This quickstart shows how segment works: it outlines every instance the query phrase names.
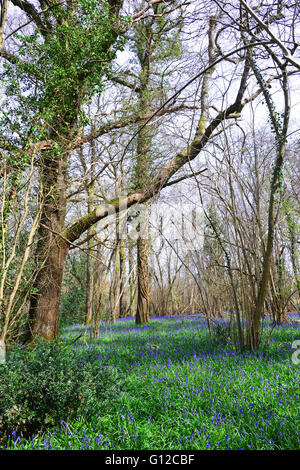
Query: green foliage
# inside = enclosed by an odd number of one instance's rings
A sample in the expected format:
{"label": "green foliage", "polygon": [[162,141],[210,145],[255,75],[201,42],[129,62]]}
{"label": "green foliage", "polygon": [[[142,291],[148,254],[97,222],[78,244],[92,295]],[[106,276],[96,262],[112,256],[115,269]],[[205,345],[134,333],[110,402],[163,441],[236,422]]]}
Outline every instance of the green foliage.
{"label": "green foliage", "polygon": [[67,291],[62,295],[61,302],[61,326],[65,326],[77,322],[79,323],[84,322],[84,318],[86,295],[85,290],[73,283],[67,287]]}
{"label": "green foliage", "polygon": [[[14,255],[10,263],[8,264],[3,287],[3,295],[2,308],[0,318],[0,331],[2,331],[5,319],[4,313],[8,305],[9,299],[16,282],[16,278],[19,272],[23,254],[28,242],[29,233],[24,223],[23,228],[15,241],[15,234],[16,228],[10,225],[9,230],[4,230],[4,246],[0,241],[0,263],[3,264],[11,254],[13,244],[16,243],[16,247]],[[23,272],[18,285],[18,289],[12,307],[8,332],[8,338],[10,339],[19,337],[25,329],[25,325],[27,321],[27,312],[28,300],[26,301],[34,291],[34,281],[35,259],[31,255],[23,267]],[[15,218],[18,210],[17,206],[20,195],[18,195],[15,200],[13,206]],[[1,227],[0,232],[0,236],[3,236],[2,229]],[[5,274],[1,273],[2,277]]]}
{"label": "green foliage", "polygon": [[57,343],[47,344],[41,341],[36,346],[34,350],[17,347],[11,352],[8,362],[0,367],[0,434],[4,435],[13,431],[23,435],[28,436],[43,429],[47,426],[55,425],[68,418],[74,417],[84,412],[92,414],[113,400],[119,391],[120,382],[116,369],[98,362],[96,351],[88,350],[82,353],[78,353],[68,345],[62,345]]}
{"label": "green foliage", "polygon": [[[270,324],[264,331],[267,339],[272,335],[269,347],[261,347],[256,353],[235,351],[233,345],[219,346],[211,342],[205,318],[185,317],[183,326],[181,316],[154,320],[137,328],[133,320],[118,321],[114,326],[101,325],[99,338],[92,343],[102,357],[106,357],[110,364],[127,374],[122,392],[117,400],[99,414],[84,413],[77,418],[54,429],[49,426],[45,433],[30,440],[20,439],[13,435],[5,449],[16,450],[35,449],[76,450],[152,450],[156,449],[193,450],[290,450],[299,448],[299,367],[291,361],[291,343],[300,336],[298,324],[286,324],[272,330]],[[70,341],[81,333],[82,329],[75,326],[66,331]],[[162,326],[157,328],[159,322]]]}
{"label": "green foliage", "polygon": [[74,323],[83,323],[85,316],[86,290],[86,277],[87,273],[86,268],[86,256],[82,255],[77,256],[75,255],[70,255],[66,263],[66,267],[64,273],[63,284],[60,308],[61,312],[60,316],[61,320],[61,326],[66,326]]}
{"label": "green foliage", "polygon": [[14,35],[19,42],[20,47],[13,63],[5,62],[1,78],[6,90],[7,97],[14,97],[10,101],[9,112],[2,111],[0,126],[9,125],[12,138],[17,139],[16,132],[20,131],[20,138],[29,132],[38,139],[47,138],[48,126],[55,120],[56,126],[60,124],[62,130],[77,119],[80,106],[95,93],[102,91],[104,75],[109,74],[111,63],[117,51],[123,48],[124,40],[119,34],[119,29],[126,21],[119,22],[117,28],[114,16],[111,13],[108,2],[97,2],[93,0],[77,0],[66,5],[60,4],[55,5],[44,14],[44,20],[47,25],[46,31],[37,29],[30,33]]}

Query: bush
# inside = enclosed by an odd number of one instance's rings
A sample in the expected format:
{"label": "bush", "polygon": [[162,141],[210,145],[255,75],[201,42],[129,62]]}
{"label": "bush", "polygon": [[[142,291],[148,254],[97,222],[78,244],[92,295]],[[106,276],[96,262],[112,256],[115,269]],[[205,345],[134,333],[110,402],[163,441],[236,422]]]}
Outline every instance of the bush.
{"label": "bush", "polygon": [[83,323],[85,318],[84,311],[85,313],[85,308],[86,294],[84,290],[76,285],[72,284],[70,286],[68,285],[67,291],[62,294],[61,302],[60,323],[60,327],[71,325],[75,323]]}
{"label": "bush", "polygon": [[116,398],[121,388],[121,379],[115,369],[99,362],[96,351],[77,352],[69,346],[55,343],[49,344],[40,341],[33,350],[19,347],[12,351],[6,364],[0,365],[0,435],[4,436],[13,431],[22,436],[27,437],[50,426],[59,424],[62,419],[66,420],[79,415],[83,412],[87,414],[99,411],[110,402]]}

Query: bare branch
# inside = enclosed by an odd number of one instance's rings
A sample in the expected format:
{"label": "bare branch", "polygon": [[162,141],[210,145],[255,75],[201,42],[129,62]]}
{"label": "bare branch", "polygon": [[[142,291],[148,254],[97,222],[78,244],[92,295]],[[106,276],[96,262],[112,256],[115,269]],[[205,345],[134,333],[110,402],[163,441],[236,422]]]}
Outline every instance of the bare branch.
{"label": "bare branch", "polygon": [[249,5],[243,0],[241,0],[241,3],[246,9],[249,13],[256,21],[260,26],[261,28],[265,30],[272,39],[274,43],[276,43],[282,50],[284,54],[284,58],[289,62],[300,70],[300,62],[295,59],[291,54],[290,52],[282,42],[276,37],[268,26],[260,19]]}

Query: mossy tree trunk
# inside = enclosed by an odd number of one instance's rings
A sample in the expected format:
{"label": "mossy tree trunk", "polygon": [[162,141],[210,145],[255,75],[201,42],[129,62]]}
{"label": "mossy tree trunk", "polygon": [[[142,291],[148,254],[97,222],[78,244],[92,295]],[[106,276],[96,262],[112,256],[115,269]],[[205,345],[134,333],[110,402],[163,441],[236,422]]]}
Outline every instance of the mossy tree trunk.
{"label": "mossy tree trunk", "polygon": [[[139,213],[139,233],[137,243],[137,299],[136,324],[147,323],[149,320],[149,263],[148,254],[149,250],[148,243],[148,212],[142,209]],[[149,178],[149,153],[151,142],[151,137],[149,131],[149,125],[139,132],[137,142],[137,162],[135,172],[135,180],[137,189],[145,186]],[[151,42],[149,39],[146,49],[138,51],[138,55],[141,66],[140,81],[139,110],[139,114],[146,114],[149,110],[150,99],[149,92],[150,72],[151,50]]]}
{"label": "mossy tree trunk", "polygon": [[34,285],[34,292],[31,297],[28,326],[26,334],[26,340],[29,341],[35,337],[42,337],[48,340],[58,337],[58,329],[59,309],[61,288],[64,266],[69,249],[69,245],[60,235],[64,227],[66,211],[66,167],[64,155],[59,155],[53,156],[52,152],[45,151],[40,174],[43,196],[43,205],[40,226],[38,232],[38,241],[36,255],[36,268],[38,271]]}
{"label": "mossy tree trunk", "polygon": [[139,237],[137,243],[137,301],[136,320],[136,324],[141,324],[149,322],[149,252],[148,229],[148,212],[146,209],[140,217],[139,232]]}
{"label": "mossy tree trunk", "polygon": [[286,143],[290,112],[290,99],[289,92],[287,68],[286,64],[281,65],[282,77],[282,89],[284,101],[284,111],[280,118],[274,106],[271,96],[260,72],[253,58],[250,59],[251,66],[257,80],[263,91],[263,94],[268,108],[272,129],[275,135],[276,152],[271,181],[268,208],[268,227],[267,238],[263,261],[261,278],[255,306],[253,314],[251,334],[252,344],[252,349],[257,349],[260,343],[261,320],[263,315],[266,298],[270,277],[270,271],[273,248],[275,229],[275,212],[277,201],[277,196],[282,184],[282,172],[286,150]]}

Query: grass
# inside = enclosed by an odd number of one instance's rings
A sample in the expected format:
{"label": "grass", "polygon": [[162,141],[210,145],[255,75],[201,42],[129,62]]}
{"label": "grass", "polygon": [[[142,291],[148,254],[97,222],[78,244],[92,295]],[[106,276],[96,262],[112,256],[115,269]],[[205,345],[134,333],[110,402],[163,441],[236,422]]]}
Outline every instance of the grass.
{"label": "grass", "polygon": [[[300,338],[298,322],[291,322],[275,328],[272,332],[269,347],[263,347],[257,352],[236,352],[232,345],[222,346],[211,343],[204,318],[199,315],[190,317],[166,317],[151,320],[148,325],[136,326],[133,319],[120,320],[113,326],[104,325],[97,340],[78,341],[72,346],[79,349],[97,349],[99,362],[105,357],[124,374],[125,389],[115,404],[105,411],[88,419],[83,415],[72,421],[62,421],[60,427],[51,429],[46,433],[25,440],[12,433],[5,449],[36,449],[77,450],[98,449],[117,450],[129,449],[174,450],[221,449],[299,449],[299,388],[300,366],[291,362],[293,341]],[[64,330],[64,340],[75,338],[84,328],[78,324]],[[265,326],[265,341],[270,333],[270,325]]]}

